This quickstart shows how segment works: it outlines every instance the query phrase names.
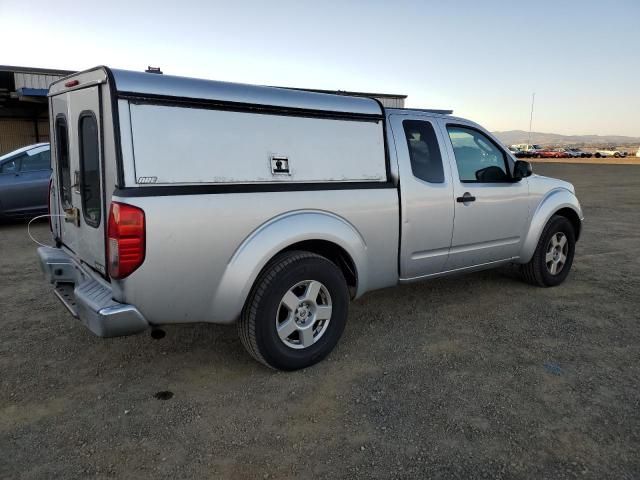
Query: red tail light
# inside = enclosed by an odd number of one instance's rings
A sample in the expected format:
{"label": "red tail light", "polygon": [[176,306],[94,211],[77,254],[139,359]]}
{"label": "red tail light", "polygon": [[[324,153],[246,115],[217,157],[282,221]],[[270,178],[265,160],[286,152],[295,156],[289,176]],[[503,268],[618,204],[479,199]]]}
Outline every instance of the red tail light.
{"label": "red tail light", "polygon": [[52,212],[51,206],[52,186],[52,179],[51,177],[49,181],[48,194],[48,199],[47,197],[48,203],[48,215],[49,213],[48,219],[49,227],[51,232],[53,233],[52,216],[51,218]]}
{"label": "red tail light", "polygon": [[112,201],[109,215],[108,228],[108,259],[109,275],[115,279],[125,278],[141,266],[145,258],[145,215],[142,209],[126,204]]}

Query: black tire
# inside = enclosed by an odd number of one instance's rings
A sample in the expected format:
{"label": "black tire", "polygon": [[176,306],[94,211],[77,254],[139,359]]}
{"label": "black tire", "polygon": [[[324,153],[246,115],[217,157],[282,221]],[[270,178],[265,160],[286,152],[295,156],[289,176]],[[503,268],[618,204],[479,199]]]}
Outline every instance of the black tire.
{"label": "black tire", "polygon": [[[349,293],[346,281],[340,268],[326,258],[310,252],[302,251],[288,251],[276,256],[263,270],[258,277],[246,302],[238,324],[238,332],[243,345],[253,358],[271,368],[283,370],[295,370],[310,366],[324,359],[333,349],[343,333],[348,315]],[[305,348],[297,349],[287,346],[280,338],[276,329],[276,316],[285,293],[295,285],[306,280],[315,280],[321,282],[328,291],[332,304],[331,318],[324,334],[313,344]]]}
{"label": "black tire", "polygon": [[[567,277],[571,268],[575,252],[575,233],[573,225],[565,216],[554,215],[546,225],[540,238],[532,259],[526,264],[522,265],[521,272],[524,280],[533,285],[544,287],[550,287],[560,285]],[[547,266],[546,260],[547,248],[553,236],[559,233],[564,234],[567,239],[568,249],[566,256],[566,261],[560,271],[556,274],[552,274]]]}
{"label": "black tire", "polygon": [[616,152],[615,154],[614,152],[614,157],[619,158],[620,158],[621,154],[620,156],[620,153]]}
{"label": "black tire", "polygon": [[601,156],[602,155],[598,152],[595,153],[595,158],[600,158]]}

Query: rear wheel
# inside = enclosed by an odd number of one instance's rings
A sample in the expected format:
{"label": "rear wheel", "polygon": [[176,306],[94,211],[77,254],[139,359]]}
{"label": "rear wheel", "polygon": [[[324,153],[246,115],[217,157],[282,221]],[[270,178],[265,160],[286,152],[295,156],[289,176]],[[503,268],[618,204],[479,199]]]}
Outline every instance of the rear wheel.
{"label": "rear wheel", "polygon": [[523,277],[528,283],[544,287],[549,287],[561,284],[567,277],[571,268],[575,251],[575,234],[574,227],[568,219],[562,216],[554,215],[547,224],[540,238],[536,249],[530,262],[521,267]]}
{"label": "rear wheel", "polygon": [[238,325],[239,335],[247,351],[258,361],[274,369],[293,370],[307,367],[320,361],[333,350],[344,330],[348,312],[349,295],[346,281],[340,269],[333,263],[324,257],[306,251],[291,251],[278,255],[260,274],[245,305]]}

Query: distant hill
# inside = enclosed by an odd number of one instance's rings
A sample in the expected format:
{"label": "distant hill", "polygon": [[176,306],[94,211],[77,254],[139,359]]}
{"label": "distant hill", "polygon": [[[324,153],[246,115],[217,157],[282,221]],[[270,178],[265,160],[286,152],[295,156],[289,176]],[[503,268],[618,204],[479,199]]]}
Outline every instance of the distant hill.
{"label": "distant hill", "polygon": [[[531,132],[531,143],[545,145],[573,145],[577,144],[592,145],[629,145],[640,144],[640,137],[635,137],[611,135],[563,135],[551,133]],[[493,132],[505,145],[509,145],[527,143],[529,136],[528,132],[520,130],[512,130],[510,131],[503,131]]]}

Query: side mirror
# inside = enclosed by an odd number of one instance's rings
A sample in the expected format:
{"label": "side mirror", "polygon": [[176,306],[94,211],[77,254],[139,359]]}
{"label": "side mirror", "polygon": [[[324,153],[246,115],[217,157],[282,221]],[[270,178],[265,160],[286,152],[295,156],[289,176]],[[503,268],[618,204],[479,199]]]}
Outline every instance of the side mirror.
{"label": "side mirror", "polygon": [[519,181],[524,178],[528,177],[532,175],[532,167],[530,163],[526,161],[522,160],[517,160],[515,163],[513,176],[515,181]]}

